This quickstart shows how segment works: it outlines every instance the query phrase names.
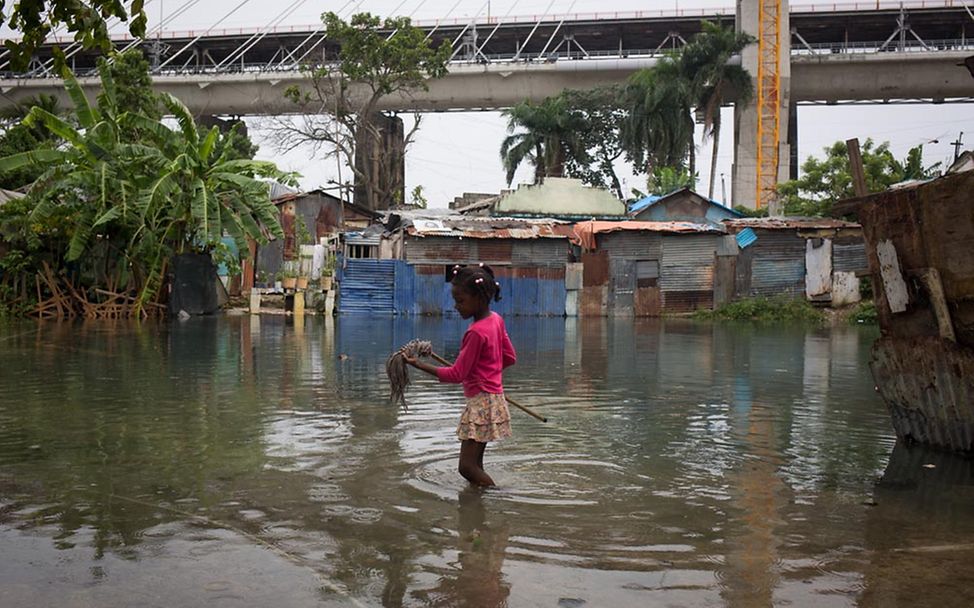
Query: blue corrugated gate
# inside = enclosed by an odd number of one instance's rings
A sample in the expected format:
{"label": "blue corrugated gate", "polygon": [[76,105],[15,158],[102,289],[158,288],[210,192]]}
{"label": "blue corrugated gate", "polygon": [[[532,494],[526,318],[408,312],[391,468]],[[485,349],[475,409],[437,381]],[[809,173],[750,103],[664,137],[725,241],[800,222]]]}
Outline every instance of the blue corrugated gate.
{"label": "blue corrugated gate", "polygon": [[397,291],[396,269],[401,262],[394,260],[357,259],[345,259],[340,277],[338,310],[342,314],[362,314],[391,315],[395,313],[395,303]]}

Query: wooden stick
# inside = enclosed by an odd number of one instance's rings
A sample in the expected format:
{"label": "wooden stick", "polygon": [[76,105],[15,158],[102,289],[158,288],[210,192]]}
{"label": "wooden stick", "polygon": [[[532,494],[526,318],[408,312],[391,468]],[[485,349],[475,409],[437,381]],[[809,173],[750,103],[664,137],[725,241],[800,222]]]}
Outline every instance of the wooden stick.
{"label": "wooden stick", "polygon": [[[548,422],[547,418],[522,405],[510,397],[505,394],[505,397],[508,403],[515,406],[531,416],[543,422]],[[452,364],[447,360],[441,357],[434,352],[432,352],[430,356],[439,363],[446,366],[452,366]]]}

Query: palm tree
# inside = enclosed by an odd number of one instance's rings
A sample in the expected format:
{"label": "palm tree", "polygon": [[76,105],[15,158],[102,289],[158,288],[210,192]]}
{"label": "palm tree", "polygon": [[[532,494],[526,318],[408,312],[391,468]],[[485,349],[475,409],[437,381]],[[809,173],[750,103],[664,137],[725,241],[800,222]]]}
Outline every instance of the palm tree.
{"label": "palm tree", "polygon": [[736,103],[746,104],[750,102],[753,91],[752,80],[748,72],[739,65],[729,65],[728,61],[733,55],[738,54],[754,40],[750,35],[703,20],[702,29],[682,50],[680,57],[680,69],[684,77],[689,83],[694,105],[703,116],[704,138],[713,136],[713,150],[708,195],[712,200],[714,191],[721,122],[720,108],[736,93]]}
{"label": "palm tree", "polygon": [[[545,177],[560,177],[564,175],[567,158],[587,159],[587,151],[578,135],[582,126],[582,118],[571,111],[564,97],[560,95],[547,98],[537,105],[527,100],[501,113],[508,118],[508,130],[510,134],[502,143],[500,154],[505,168],[508,185],[512,183],[517,169],[525,159],[533,164],[535,171],[535,183],[539,183]],[[520,127],[523,131],[515,132]]]}
{"label": "palm tree", "polygon": [[689,156],[690,174],[694,174],[693,135],[693,119],[691,113],[691,92],[689,84],[683,76],[677,55],[669,55],[662,58],[655,68],[638,71],[629,78],[626,93],[629,109],[628,119],[624,121],[621,135],[626,152],[635,165],[643,168],[650,176],[656,166],[679,168],[685,167]]}

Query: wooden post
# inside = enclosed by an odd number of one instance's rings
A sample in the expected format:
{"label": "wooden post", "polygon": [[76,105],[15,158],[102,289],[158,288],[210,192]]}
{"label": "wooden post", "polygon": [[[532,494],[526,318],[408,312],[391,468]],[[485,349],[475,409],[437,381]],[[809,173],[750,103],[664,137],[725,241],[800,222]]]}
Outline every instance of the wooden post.
{"label": "wooden post", "polygon": [[855,193],[856,197],[862,197],[868,194],[864,173],[864,168],[858,139],[854,138],[846,141],[850,163],[850,169],[852,174]]}

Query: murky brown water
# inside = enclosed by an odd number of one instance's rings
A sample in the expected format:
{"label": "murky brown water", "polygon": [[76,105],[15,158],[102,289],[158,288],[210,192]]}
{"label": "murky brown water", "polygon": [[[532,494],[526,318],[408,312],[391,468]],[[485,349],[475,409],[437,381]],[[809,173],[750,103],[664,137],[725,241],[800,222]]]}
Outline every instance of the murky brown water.
{"label": "murky brown water", "polygon": [[974,596],[974,481],[970,461],[897,446],[865,364],[873,333],[852,328],[812,330],[675,322],[508,320],[521,359],[505,380],[511,394],[547,413],[547,426],[515,411],[515,438],[488,449],[485,463],[501,487],[484,493],[468,490],[455,471],[460,392],[423,379],[413,385],[408,413],[387,406],[383,367],[386,355],[413,337],[432,339],[438,351],[453,356],[459,344],[463,322],[432,320],[310,319],[302,326],[267,317],[199,320],[162,326],[17,324],[0,328],[0,606],[480,606],[968,606]]}

